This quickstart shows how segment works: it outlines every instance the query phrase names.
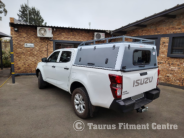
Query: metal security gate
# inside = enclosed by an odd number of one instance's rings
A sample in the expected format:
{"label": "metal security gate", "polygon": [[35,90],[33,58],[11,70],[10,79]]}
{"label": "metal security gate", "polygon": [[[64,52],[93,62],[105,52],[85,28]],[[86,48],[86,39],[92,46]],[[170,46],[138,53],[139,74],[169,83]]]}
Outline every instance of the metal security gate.
{"label": "metal security gate", "polygon": [[[12,37],[4,33],[0,32],[0,38],[5,37],[10,37],[10,47],[11,61],[11,67],[12,79],[12,83],[15,83],[15,79],[14,66],[14,62],[13,47],[13,42]],[[2,53],[2,44],[0,40],[0,61],[2,66],[0,67],[3,68]]]}
{"label": "metal security gate", "polygon": [[[9,63],[10,60],[11,62],[10,55],[10,40],[3,40],[5,41],[1,40],[0,43],[0,63],[1,71],[3,68],[7,68]],[[4,62],[3,60],[4,58]]]}

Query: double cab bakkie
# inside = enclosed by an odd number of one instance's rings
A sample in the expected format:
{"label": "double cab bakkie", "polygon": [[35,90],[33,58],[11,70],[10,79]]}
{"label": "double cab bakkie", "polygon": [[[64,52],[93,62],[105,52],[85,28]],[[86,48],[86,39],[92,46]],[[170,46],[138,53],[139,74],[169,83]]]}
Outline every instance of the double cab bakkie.
{"label": "double cab bakkie", "polygon": [[[158,88],[159,76],[159,71],[157,61],[157,52],[154,40],[125,36],[120,36],[118,37],[114,37],[97,40],[94,40],[83,42],[77,48],[63,49],[57,49],[47,58],[42,58],[42,62],[38,63],[36,70],[36,74],[38,78],[38,87],[41,89],[46,88],[48,83],[64,90],[71,94],[71,102],[75,113],[81,118],[87,118],[94,115],[98,107],[101,107],[125,113],[133,110],[137,110],[137,112],[142,112],[147,111],[148,107],[144,107],[160,96],[160,89]],[[116,40],[112,42],[109,40]]]}

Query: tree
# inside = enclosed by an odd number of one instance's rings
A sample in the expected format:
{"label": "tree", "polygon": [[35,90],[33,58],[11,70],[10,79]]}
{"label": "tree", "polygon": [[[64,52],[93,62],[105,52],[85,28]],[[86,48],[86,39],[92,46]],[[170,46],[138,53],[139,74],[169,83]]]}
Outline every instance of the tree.
{"label": "tree", "polygon": [[31,8],[26,5],[28,4],[22,4],[18,14],[17,14],[20,20],[21,20],[26,23],[28,22],[28,7],[29,9],[29,24],[34,25],[47,25],[47,24],[42,17],[39,10],[38,11],[35,7],[31,7]]}
{"label": "tree", "polygon": [[[5,7],[5,4],[0,0],[0,14],[4,13],[4,17],[5,16],[7,15],[7,11]],[[1,15],[0,17],[0,21],[2,19]]]}

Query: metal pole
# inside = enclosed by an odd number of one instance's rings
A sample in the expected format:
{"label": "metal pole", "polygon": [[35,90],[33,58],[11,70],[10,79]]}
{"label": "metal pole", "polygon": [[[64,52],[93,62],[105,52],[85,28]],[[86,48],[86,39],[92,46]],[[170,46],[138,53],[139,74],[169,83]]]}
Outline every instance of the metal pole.
{"label": "metal pole", "polygon": [[13,41],[11,37],[10,41],[10,45],[11,55],[11,65],[12,79],[12,83],[15,83],[15,79],[14,66],[14,58],[13,45]]}
{"label": "metal pole", "polygon": [[29,0],[27,0],[28,12],[28,25],[29,23]]}
{"label": "metal pole", "polygon": [[47,43],[47,58],[48,56],[48,41]]}
{"label": "metal pole", "polygon": [[0,56],[1,60],[0,58],[1,62],[1,71],[3,68],[3,62],[2,58],[3,60],[2,55],[2,43],[0,39]]}

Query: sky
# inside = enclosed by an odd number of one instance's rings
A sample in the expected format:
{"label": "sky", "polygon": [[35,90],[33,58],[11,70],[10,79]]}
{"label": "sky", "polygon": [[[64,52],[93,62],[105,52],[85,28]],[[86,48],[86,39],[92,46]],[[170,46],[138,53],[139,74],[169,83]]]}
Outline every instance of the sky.
{"label": "sky", "polygon": [[[89,22],[91,22],[91,28],[96,29],[113,30],[121,27],[151,15],[157,13],[175,6],[178,4],[184,3],[184,0],[29,0],[29,7],[36,7],[40,12],[47,25],[58,26],[72,27],[85,28],[89,28]],[[27,0],[1,0],[5,3],[8,13],[5,17],[4,14],[0,14],[2,21],[0,21],[0,32],[10,35],[10,30],[9,23],[10,17],[18,18],[17,14],[20,8],[21,4],[27,3]]]}

